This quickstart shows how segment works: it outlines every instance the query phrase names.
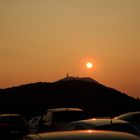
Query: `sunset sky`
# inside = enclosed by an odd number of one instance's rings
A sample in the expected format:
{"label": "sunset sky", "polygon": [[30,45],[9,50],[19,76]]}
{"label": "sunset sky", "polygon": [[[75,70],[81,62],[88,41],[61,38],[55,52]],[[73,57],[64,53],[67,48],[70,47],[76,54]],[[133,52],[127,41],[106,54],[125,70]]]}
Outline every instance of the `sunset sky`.
{"label": "sunset sky", "polygon": [[[70,76],[90,77],[107,86],[114,88],[131,96],[140,98],[140,0],[0,0],[0,88],[4,88],[37,82],[53,82],[65,77],[68,72]],[[86,69],[86,63],[90,61],[94,66],[90,69]]]}

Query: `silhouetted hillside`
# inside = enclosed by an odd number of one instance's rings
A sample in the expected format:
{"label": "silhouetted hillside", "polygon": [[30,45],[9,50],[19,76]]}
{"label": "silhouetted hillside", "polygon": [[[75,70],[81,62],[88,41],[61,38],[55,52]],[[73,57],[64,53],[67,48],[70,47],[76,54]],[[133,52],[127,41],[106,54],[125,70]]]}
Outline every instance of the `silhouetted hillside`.
{"label": "silhouetted hillside", "polygon": [[94,80],[90,78],[80,78],[68,77],[52,83],[43,82],[33,83],[16,87],[13,87],[5,89],[1,89],[0,92],[0,113],[7,113],[12,112],[10,113],[16,112],[27,115],[28,116],[32,116],[30,115],[41,113],[48,108],[59,107],[80,107],[95,115],[96,116],[113,116],[117,114],[119,114],[123,112],[139,110],[140,106],[140,101],[136,99],[118,91],[112,88],[107,87]]}

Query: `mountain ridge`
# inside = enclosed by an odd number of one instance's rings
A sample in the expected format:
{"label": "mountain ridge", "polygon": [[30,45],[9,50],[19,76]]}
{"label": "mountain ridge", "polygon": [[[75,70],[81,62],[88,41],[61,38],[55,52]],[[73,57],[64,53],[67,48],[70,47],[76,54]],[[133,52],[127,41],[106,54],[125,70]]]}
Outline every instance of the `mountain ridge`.
{"label": "mountain ridge", "polygon": [[100,84],[100,83],[93,79],[89,77],[80,77],[76,76],[78,77],[70,76],[66,76],[68,77],[63,78],[57,81],[63,81],[76,80],[86,81],[90,82],[94,82]]}
{"label": "mountain ridge", "polygon": [[39,82],[22,85],[20,86],[3,89],[0,90],[0,113],[5,112],[18,112],[22,114],[30,115],[38,113],[41,113],[48,108],[61,107],[80,107],[97,116],[114,116],[115,114],[119,114],[123,112],[125,112],[139,110],[140,106],[140,101],[130,96],[115,89],[106,86],[89,77],[81,77],[83,78],[75,77],[65,77],[61,79],[54,82]]}

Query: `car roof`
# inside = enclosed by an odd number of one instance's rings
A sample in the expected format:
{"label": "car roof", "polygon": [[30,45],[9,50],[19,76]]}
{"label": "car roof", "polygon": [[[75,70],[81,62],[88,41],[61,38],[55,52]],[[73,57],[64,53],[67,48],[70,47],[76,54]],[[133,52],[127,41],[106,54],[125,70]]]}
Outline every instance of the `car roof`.
{"label": "car roof", "polygon": [[100,119],[92,118],[94,119],[90,119],[75,121],[74,121],[69,124],[73,124],[77,123],[75,124],[79,123],[88,124],[96,126],[104,125],[108,125],[114,123],[112,124],[117,123],[122,123],[120,124],[124,123],[122,124],[128,124],[128,122],[122,120],[112,119],[107,118],[109,119]]}
{"label": "car roof", "polygon": [[18,116],[22,116],[19,114],[0,114],[0,117],[8,117],[15,116],[13,117]]}
{"label": "car roof", "polygon": [[107,139],[105,140],[127,140],[129,139],[134,140],[138,140],[140,139],[136,136],[128,133],[122,132],[109,131],[97,130],[81,130],[77,131],[69,131],[53,132],[41,133],[35,134],[31,134],[25,137],[32,138],[33,138],[37,140],[91,140],[96,139],[103,140]]}
{"label": "car roof", "polygon": [[47,113],[48,111],[52,112],[56,112],[67,111],[84,111],[80,108],[53,108],[51,109],[47,109]]}
{"label": "car roof", "polygon": [[115,119],[120,117],[132,115],[140,114],[140,111],[135,111],[137,112],[128,112],[120,115],[116,117],[115,118]]}

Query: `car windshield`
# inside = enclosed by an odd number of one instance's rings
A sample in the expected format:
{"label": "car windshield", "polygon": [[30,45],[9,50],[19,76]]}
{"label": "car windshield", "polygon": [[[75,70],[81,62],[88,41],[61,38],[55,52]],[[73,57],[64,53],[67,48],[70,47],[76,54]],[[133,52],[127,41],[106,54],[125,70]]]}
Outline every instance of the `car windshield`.
{"label": "car windshield", "polygon": [[128,114],[124,114],[117,117],[115,118],[118,119],[119,119],[131,122],[138,120],[140,120],[140,113],[129,114],[128,112]]}

